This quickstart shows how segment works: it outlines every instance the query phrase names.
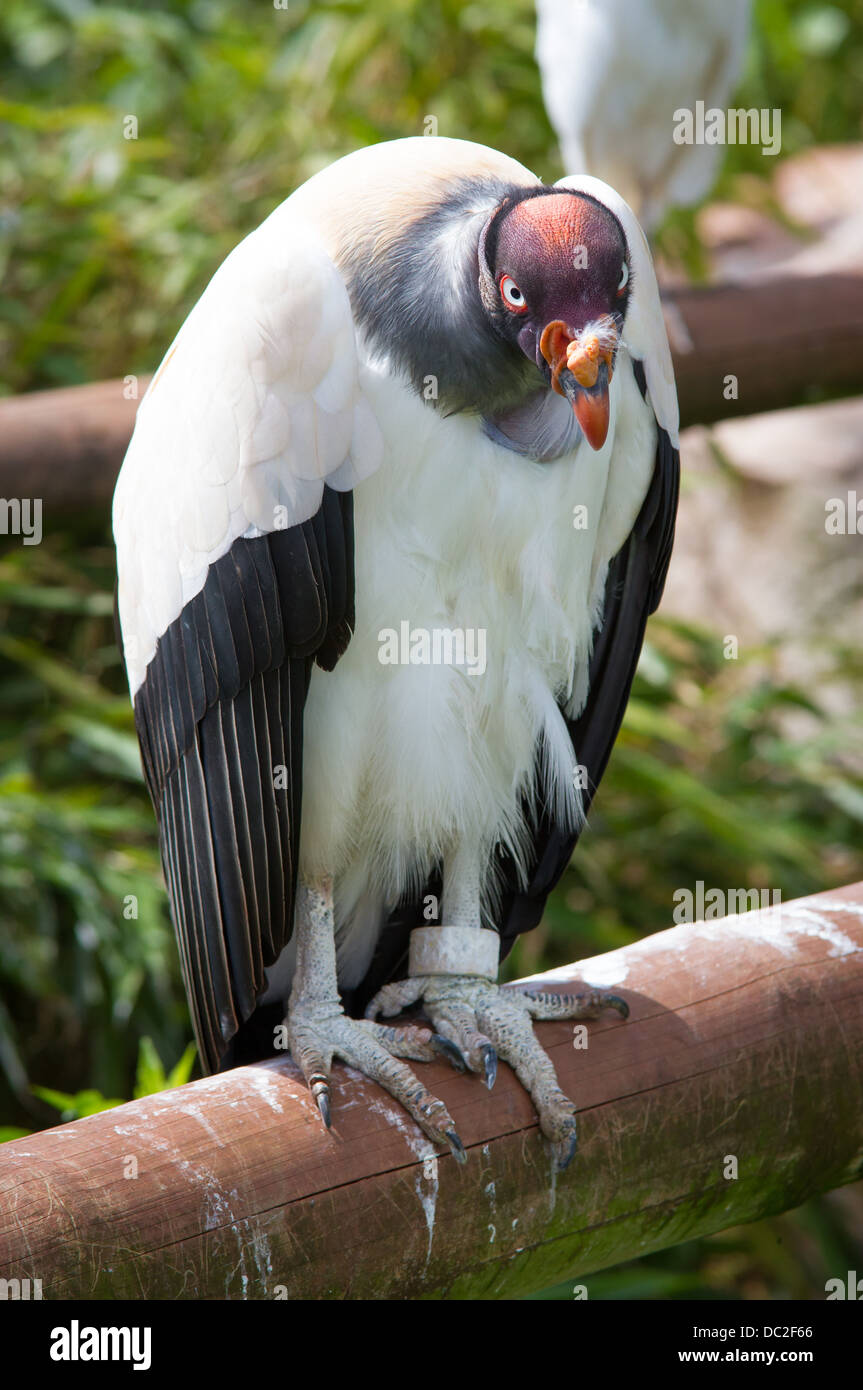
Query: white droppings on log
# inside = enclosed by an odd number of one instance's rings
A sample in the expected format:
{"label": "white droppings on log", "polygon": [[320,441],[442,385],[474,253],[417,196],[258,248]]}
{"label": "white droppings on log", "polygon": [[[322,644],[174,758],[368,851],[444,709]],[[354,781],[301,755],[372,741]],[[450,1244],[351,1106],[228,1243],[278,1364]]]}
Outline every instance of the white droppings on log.
{"label": "white droppings on log", "polygon": [[556,1155],[552,1153],[550,1159],[551,1180],[550,1187],[550,1203],[549,1218],[553,1215],[555,1210],[557,1194],[557,1188],[558,1168]]}
{"label": "white droppings on log", "polygon": [[232,1188],[227,1197],[213,1176],[210,1172],[205,1180],[206,1185],[204,1196],[205,1219],[204,1230],[213,1230],[225,1226],[230,1226],[235,1223],[236,1219],[231,1202],[239,1202],[239,1194],[236,1188]]}
{"label": "white droppings on log", "polygon": [[[828,912],[847,912],[855,915],[863,921],[863,902],[846,899],[832,899],[824,897],[818,899],[818,906]],[[785,906],[792,907],[798,904],[810,911],[813,907],[805,900],[796,900]]]}
{"label": "white droppings on log", "polygon": [[287,1088],[280,1087],[275,1076],[264,1067],[253,1068],[252,1078],[252,1086],[257,1094],[274,1113],[283,1114],[285,1109],[279,1100]]}
{"label": "white droppings on log", "polygon": [[488,1225],[488,1229],[491,1233],[489,1243],[494,1244],[496,1237],[496,1222],[497,1218],[496,1209],[496,1185],[493,1179],[488,1182],[484,1188],[484,1193],[489,1201],[490,1209],[490,1213],[493,1219]]}
{"label": "white droppings on log", "polygon": [[265,1230],[258,1224],[254,1224],[250,1229],[250,1247],[261,1284],[269,1290],[269,1281],[273,1276],[272,1253],[268,1236]]}
{"label": "white droppings on log", "polygon": [[200,1105],[190,1100],[186,1094],[182,1104],[178,1104],[176,1108],[183,1114],[196,1121],[204,1130],[212,1141],[218,1146],[221,1142],[219,1127],[210,1121],[207,1115],[203,1113]]}
{"label": "white droppings on log", "polygon": [[585,978],[585,983],[592,987],[604,987],[621,984],[625,981],[628,975],[628,966],[621,960],[615,960],[601,965],[597,964],[592,967],[589,980]]}
{"label": "white droppings on log", "polygon": [[[585,960],[577,963],[576,968],[571,965],[550,969],[522,979],[518,984],[522,987],[526,984],[555,981],[568,984],[577,979],[584,979],[584,983],[590,986],[604,986],[621,984],[627,978],[628,970],[627,959],[619,951],[612,951],[601,958]],[[626,952],[631,952],[635,947],[628,947]],[[584,968],[584,976],[578,973]]]}
{"label": "white droppings on log", "polygon": [[820,900],[817,907],[802,900],[766,909],[758,909],[749,913],[737,914],[713,921],[695,924],[700,940],[715,941],[720,939],[720,933],[747,937],[773,947],[789,957],[795,953],[794,938],[809,935],[823,940],[829,945],[829,956],[844,956],[858,949],[853,939],[836,927],[825,912],[854,910],[850,904]]}
{"label": "white droppings on log", "polygon": [[386,1103],[376,1097],[367,1101],[367,1108],[374,1113],[380,1115],[393,1128],[399,1132],[415,1159],[423,1162],[430,1158],[438,1158],[433,1145],[406,1113],[394,1102]]}
{"label": "white droppings on log", "polygon": [[830,948],[828,954],[832,956],[848,955],[858,949],[856,943],[829,918],[831,913],[851,913],[863,919],[863,903],[842,899],[819,898],[811,900],[803,899],[705,921],[683,924],[666,929],[630,946],[610,952],[601,957],[546,971],[526,978],[519,984],[554,981],[568,984],[580,979],[590,986],[614,986],[623,984],[638,961],[668,951],[685,952],[691,943],[720,941],[732,936],[770,946],[787,956],[794,955],[796,937],[813,937],[824,940]]}
{"label": "white droppings on log", "polygon": [[425,1217],[428,1233],[428,1243],[425,1267],[427,1268],[431,1257],[434,1233],[437,1200],[439,1191],[439,1165],[437,1155],[431,1154],[423,1160],[421,1173],[417,1175],[415,1187]]}
{"label": "white droppings on log", "polygon": [[[364,1095],[365,1104],[370,1111],[382,1117],[388,1125],[399,1133],[412,1154],[422,1165],[422,1170],[415,1178],[415,1189],[428,1230],[428,1243],[425,1267],[429,1265],[432,1249],[439,1184],[439,1157],[431,1142],[403,1110],[393,1102],[388,1103],[377,1097],[366,1099]],[[352,1068],[346,1068],[361,1085],[366,1079]]]}

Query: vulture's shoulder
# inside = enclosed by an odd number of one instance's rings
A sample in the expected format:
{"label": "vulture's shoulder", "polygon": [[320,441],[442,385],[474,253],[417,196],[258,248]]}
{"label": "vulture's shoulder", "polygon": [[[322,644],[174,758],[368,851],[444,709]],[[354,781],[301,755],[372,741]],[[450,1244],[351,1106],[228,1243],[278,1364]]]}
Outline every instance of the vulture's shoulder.
{"label": "vulture's shoulder", "polygon": [[228,256],[183,324],[145,394],[115,492],[113,519],[118,558],[118,606],[131,689],[134,696],[160,637],[204,584],[210,567],[240,538],[287,530],[317,515],[325,486],[344,493],[377,468],[383,451],[380,430],[360,385],[356,332],[343,279],[312,229],[291,217],[289,200]]}

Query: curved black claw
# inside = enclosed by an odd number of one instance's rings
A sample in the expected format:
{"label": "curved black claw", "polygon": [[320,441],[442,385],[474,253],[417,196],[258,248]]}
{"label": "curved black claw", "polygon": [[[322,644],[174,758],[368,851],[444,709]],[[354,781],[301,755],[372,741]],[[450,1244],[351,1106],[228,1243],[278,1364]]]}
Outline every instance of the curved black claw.
{"label": "curved black claw", "polygon": [[490,1091],[493,1087],[496,1079],[498,1060],[497,1053],[494,1047],[490,1044],[484,1044],[480,1050],[484,1065],[486,1086]]}
{"label": "curved black claw", "polygon": [[322,1120],[327,1130],[331,1129],[331,1118],[329,1094],[329,1089],[326,1082],[315,1082],[312,1087],[312,1092],[316,1101]]}
{"label": "curved black claw", "polygon": [[467,1069],[467,1065],[464,1057],[459,1048],[450,1040],[438,1033],[433,1033],[431,1040],[431,1045],[433,1050],[450,1062],[457,1071],[464,1073]]}
{"label": "curved black claw", "polygon": [[575,1154],[578,1146],[578,1141],[577,1130],[574,1129],[570,1140],[566,1147],[561,1146],[557,1152],[557,1170],[561,1172],[565,1171]]}
{"label": "curved black claw", "polygon": [[624,1019],[628,1018],[630,1012],[629,1007],[625,1000],[618,996],[609,994],[603,997],[603,1007],[615,1009]]}
{"label": "curved black claw", "polygon": [[449,1145],[453,1156],[458,1163],[464,1165],[467,1161],[467,1155],[463,1145],[457,1133],[454,1130],[445,1132],[445,1137]]}

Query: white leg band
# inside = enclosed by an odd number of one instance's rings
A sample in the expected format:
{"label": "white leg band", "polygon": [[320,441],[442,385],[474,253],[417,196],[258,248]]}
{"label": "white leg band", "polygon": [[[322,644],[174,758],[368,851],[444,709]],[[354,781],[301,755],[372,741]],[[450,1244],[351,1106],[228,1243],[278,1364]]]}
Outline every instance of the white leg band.
{"label": "white leg band", "polygon": [[501,939],[496,931],[474,927],[436,926],[413,929],[410,936],[409,965],[409,976],[416,977],[436,975],[451,976],[474,976],[497,980]]}

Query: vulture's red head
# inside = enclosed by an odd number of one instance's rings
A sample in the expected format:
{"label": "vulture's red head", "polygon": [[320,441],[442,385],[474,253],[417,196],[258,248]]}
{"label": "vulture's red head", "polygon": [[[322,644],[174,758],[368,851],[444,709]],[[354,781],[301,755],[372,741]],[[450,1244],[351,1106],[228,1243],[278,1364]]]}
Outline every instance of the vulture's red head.
{"label": "vulture's red head", "polygon": [[[551,459],[572,446],[580,431],[594,450],[602,447],[609,431],[609,390],[630,296],[630,259],[625,233],[613,211],[588,193],[532,183],[522,185],[480,175],[457,180],[427,201],[420,215],[405,217],[402,203],[389,218],[373,219],[368,236],[352,236],[339,253],[357,319],[375,347],[409,377],[424,399],[445,412],[468,411],[481,415],[495,438],[503,431],[508,444],[539,459]],[[567,398],[571,413],[547,409],[546,396]]]}
{"label": "vulture's red head", "polygon": [[603,446],[609,429],[609,387],[628,302],[630,274],[625,236],[617,218],[600,203],[583,194],[542,189],[500,206],[487,225],[480,244],[483,299],[497,329],[540,369],[554,391],[568,398],[587,442],[596,450]]}

